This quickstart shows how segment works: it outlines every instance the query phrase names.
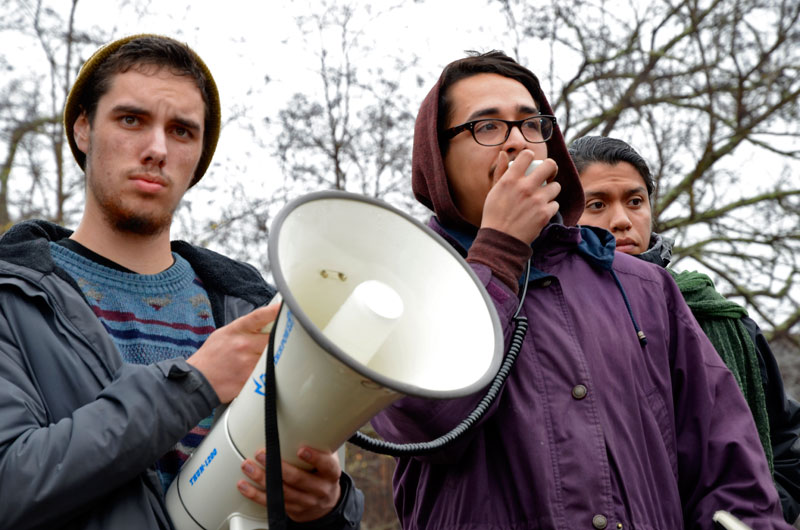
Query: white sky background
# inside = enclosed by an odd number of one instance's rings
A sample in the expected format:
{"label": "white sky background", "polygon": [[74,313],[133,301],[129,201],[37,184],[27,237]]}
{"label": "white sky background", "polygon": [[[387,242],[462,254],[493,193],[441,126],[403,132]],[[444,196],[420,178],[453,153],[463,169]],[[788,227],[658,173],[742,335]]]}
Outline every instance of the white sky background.
{"label": "white sky background", "polygon": [[[97,25],[115,31],[116,37],[143,32],[166,34],[187,42],[207,63],[219,87],[223,111],[223,122],[230,119],[236,106],[251,109],[245,117],[223,128],[212,167],[207,174],[220,186],[235,181],[247,182],[254,193],[268,194],[283,177],[269,153],[255,146],[251,132],[241,126],[250,125],[267,137],[269,132],[262,122],[265,117],[274,118],[294,92],[321,93],[322,85],[315,71],[320,63],[310,46],[316,46],[315,34],[301,35],[293,18],[298,14],[311,14],[323,10],[318,2],[284,0],[271,2],[243,0],[179,2],[153,1],[148,8],[151,15],[139,18],[131,7],[120,9],[118,3],[105,0],[79,0],[76,15],[79,29]],[[359,41],[372,47],[368,56],[352,56],[354,61],[377,65],[383,62],[391,64],[392,58],[410,52],[422,56],[421,72],[429,72],[426,85],[410,97],[414,107],[419,103],[445,64],[463,55],[464,50],[502,47],[495,37],[498,33],[484,28],[502,28],[506,24],[498,9],[489,9],[487,0],[462,0],[456,3],[444,0],[431,0],[418,4],[409,0],[401,7],[381,15],[393,2],[352,2],[361,8],[374,4],[371,17],[360,8],[351,29],[363,31]],[[201,186],[186,195],[196,213],[198,207],[215,209],[221,193],[203,190]],[[336,53],[337,42],[331,37],[331,52]]]}
{"label": "white sky background", "polygon": [[[224,206],[225,188],[237,182],[246,183],[253,196],[268,197],[283,177],[269,150],[258,147],[253,137],[253,130],[267,146],[274,131],[264,125],[264,117],[276,118],[290,96],[297,91],[319,96],[323,88],[315,70],[319,67],[316,34],[301,34],[294,20],[295,16],[319,13],[325,8],[317,1],[197,0],[193,2],[150,1],[147,15],[140,17],[133,7],[146,1],[117,2],[105,0],[79,0],[75,17],[80,31],[99,26],[116,37],[143,32],[166,34],[185,41],[194,48],[209,66],[220,89],[224,122],[241,109],[248,109],[242,117],[224,127],[212,166],[203,182],[187,195],[192,216],[205,214],[214,219]],[[360,31],[361,50],[370,49],[367,55],[350,57],[360,66],[386,64],[391,66],[394,57],[420,56],[418,72],[424,80],[422,88],[409,79],[407,95],[414,111],[445,65],[469,50],[505,49],[509,54],[512,36],[498,7],[488,6],[488,0],[428,0],[419,4],[409,0],[350,1],[358,10],[350,30]],[[42,51],[33,40],[10,42],[0,36],[0,43],[7,57],[46,67]],[[552,94],[548,49],[536,54],[535,44],[528,41],[522,53],[527,64],[539,77],[547,94]],[[726,166],[743,175],[764,175],[764,156],[754,158],[743,148],[735,156],[726,161]],[[66,18],[68,3],[64,0],[48,0],[44,3],[56,9]],[[558,69],[571,72],[575,65],[563,64],[567,57],[559,53]],[[745,179],[748,186],[767,186],[769,179]],[[337,42],[334,35],[327,35],[331,53],[336,53]],[[782,163],[777,163],[772,175],[779,174]],[[173,236],[184,237],[178,225]],[[389,9],[396,2],[400,7]]]}

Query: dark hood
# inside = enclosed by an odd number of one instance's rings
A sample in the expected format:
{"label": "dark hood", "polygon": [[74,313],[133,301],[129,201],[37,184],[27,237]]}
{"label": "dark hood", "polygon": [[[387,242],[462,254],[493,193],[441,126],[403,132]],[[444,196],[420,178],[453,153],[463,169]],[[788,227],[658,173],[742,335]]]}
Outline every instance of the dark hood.
{"label": "dark hood", "polygon": [[655,264],[663,268],[667,267],[671,261],[674,239],[652,232],[648,250],[636,256],[644,261]]}
{"label": "dark hood", "polygon": [[[440,79],[426,96],[420,108],[416,121],[412,157],[412,188],[416,199],[433,211],[444,226],[474,233],[476,228],[461,215],[452,199],[438,142],[437,123]],[[557,163],[559,169],[555,180],[560,183],[562,189],[557,199],[560,205],[559,211],[564,225],[569,226],[576,225],[584,209],[584,196],[577,171],[570,157],[560,128],[556,126],[552,138],[547,141],[548,156]],[[542,114],[552,114],[552,108],[542,92],[532,94]]]}

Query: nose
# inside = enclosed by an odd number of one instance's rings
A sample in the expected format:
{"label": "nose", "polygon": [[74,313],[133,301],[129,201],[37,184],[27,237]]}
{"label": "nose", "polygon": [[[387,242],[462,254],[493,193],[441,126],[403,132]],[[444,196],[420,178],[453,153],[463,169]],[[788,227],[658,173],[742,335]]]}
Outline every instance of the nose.
{"label": "nose", "polygon": [[613,232],[623,232],[628,230],[632,227],[632,223],[624,207],[618,204],[610,210],[610,216],[611,214],[610,229]]}
{"label": "nose", "polygon": [[153,128],[147,138],[146,144],[142,153],[142,164],[148,166],[158,167],[159,169],[163,168],[166,163],[167,155],[167,139],[165,131],[159,128]]}
{"label": "nose", "polygon": [[522,134],[521,129],[517,126],[512,126],[508,137],[503,145],[507,153],[517,153],[531,145],[530,143],[526,141]]}

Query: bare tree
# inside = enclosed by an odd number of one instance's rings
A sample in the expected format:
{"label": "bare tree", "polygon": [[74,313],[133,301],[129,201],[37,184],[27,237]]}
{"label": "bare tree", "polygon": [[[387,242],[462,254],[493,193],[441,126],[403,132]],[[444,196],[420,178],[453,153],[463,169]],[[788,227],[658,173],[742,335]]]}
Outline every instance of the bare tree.
{"label": "bare tree", "polygon": [[60,11],[52,8],[42,1],[33,2],[21,1],[3,3],[3,23],[0,29],[6,39],[29,44],[26,63],[3,57],[3,66],[6,73],[0,86],[0,140],[4,145],[4,154],[0,168],[0,231],[4,231],[16,221],[32,217],[41,217],[63,224],[75,211],[74,197],[82,182],[78,171],[70,165],[65,169],[64,158],[65,144],[61,120],[63,104],[80,62],[80,55],[88,43],[94,45],[98,40],[76,29],[75,16],[78,0],[73,0]]}
{"label": "bare tree", "polygon": [[[277,212],[291,200],[311,191],[328,190],[345,190],[384,200],[406,211],[422,212],[410,194],[410,154],[414,117],[408,98],[408,84],[417,86],[419,79],[411,73],[416,63],[415,58],[399,58],[387,65],[372,64],[363,28],[376,18],[394,9],[390,6],[375,14],[369,7],[329,0],[316,4],[312,14],[303,14],[296,17],[297,35],[311,58],[307,72],[298,59],[298,66],[292,73],[292,88],[303,86],[303,91],[295,91],[277,113],[277,117],[266,116],[261,124],[250,122],[248,138],[256,148],[272,154],[277,167],[264,170],[283,175],[279,185],[254,191],[253,182],[236,187],[231,199],[213,222],[198,228],[190,238],[202,244],[211,244],[230,255],[249,261],[268,273],[267,244],[271,222]],[[266,76],[265,83],[271,83],[271,76]]]}
{"label": "bare tree", "polygon": [[416,64],[416,58],[398,58],[388,65],[369,64],[369,43],[363,43],[363,28],[372,17],[385,16],[392,8],[373,15],[368,8],[358,8],[338,2],[322,2],[318,13],[297,17],[298,32],[305,37],[308,48],[313,50],[318,63],[315,73],[319,82],[319,90],[308,93],[296,93],[286,107],[279,112],[276,154],[289,186],[295,193],[316,189],[346,190],[385,200],[405,209],[414,208],[408,184],[410,152],[414,117],[403,83],[416,83],[416,79],[411,73]]}
{"label": "bare tree", "polygon": [[792,0],[657,0],[653,2],[588,0],[531,4],[520,0],[496,0],[515,29],[516,40],[511,45],[523,63],[549,56],[548,68],[539,68],[565,135],[570,139],[591,134],[618,137],[629,141],[648,158],[657,181],[654,212],[655,230],[677,239],[673,264],[678,269],[699,268],[711,274],[722,294],[741,300],[772,337],[796,341],[800,314],[800,292],[795,283],[800,277],[800,150],[797,145],[800,138],[800,3]]}

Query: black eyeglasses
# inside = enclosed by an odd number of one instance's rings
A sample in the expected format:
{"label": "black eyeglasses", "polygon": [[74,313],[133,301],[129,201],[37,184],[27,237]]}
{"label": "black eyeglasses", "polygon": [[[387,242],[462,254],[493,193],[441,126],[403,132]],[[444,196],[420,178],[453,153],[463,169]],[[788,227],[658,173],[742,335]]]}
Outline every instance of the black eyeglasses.
{"label": "black eyeglasses", "polygon": [[477,143],[484,146],[495,146],[504,143],[509,137],[512,127],[517,126],[520,130],[522,135],[525,140],[532,143],[541,143],[549,140],[552,136],[557,117],[548,115],[538,115],[526,119],[511,121],[499,119],[481,119],[468,122],[446,130],[445,135],[449,139],[468,129]]}

